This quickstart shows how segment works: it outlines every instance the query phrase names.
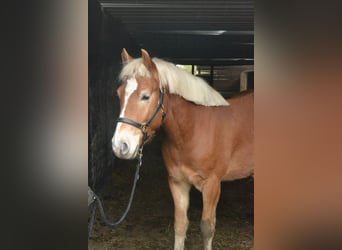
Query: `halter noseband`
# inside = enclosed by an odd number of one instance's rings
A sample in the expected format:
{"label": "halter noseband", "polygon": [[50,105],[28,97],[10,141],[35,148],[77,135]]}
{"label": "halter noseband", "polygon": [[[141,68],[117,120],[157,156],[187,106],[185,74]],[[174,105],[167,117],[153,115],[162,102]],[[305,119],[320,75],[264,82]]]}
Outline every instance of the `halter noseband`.
{"label": "halter noseband", "polygon": [[164,103],[163,105],[164,99],[164,87],[160,88],[160,97],[158,105],[156,109],[150,118],[144,123],[139,123],[130,119],[123,117],[119,117],[116,122],[120,122],[128,124],[142,130],[143,134],[143,145],[146,143],[149,137],[148,134],[147,129],[150,125],[160,110],[162,110],[162,119],[163,121],[166,115],[166,114],[164,110]]}

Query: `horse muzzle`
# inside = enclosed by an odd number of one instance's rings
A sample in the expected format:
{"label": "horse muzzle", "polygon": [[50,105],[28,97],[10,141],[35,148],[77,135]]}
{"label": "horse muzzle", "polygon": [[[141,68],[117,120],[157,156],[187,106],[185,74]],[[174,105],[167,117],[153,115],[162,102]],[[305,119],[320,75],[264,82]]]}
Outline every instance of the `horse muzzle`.
{"label": "horse muzzle", "polygon": [[118,158],[125,159],[133,159],[137,157],[139,146],[139,142],[140,140],[138,136],[126,133],[122,133],[122,135],[120,134],[115,134],[112,140],[112,148],[114,153]]}

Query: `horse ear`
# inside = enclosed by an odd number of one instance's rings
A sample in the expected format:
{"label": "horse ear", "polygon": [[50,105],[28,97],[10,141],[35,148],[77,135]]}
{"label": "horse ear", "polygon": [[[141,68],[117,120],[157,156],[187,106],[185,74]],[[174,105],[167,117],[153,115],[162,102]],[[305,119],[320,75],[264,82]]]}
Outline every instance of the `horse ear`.
{"label": "horse ear", "polygon": [[151,70],[156,69],[156,67],[150,56],[146,50],[142,49],[141,48],[143,63],[148,70],[153,71]]}
{"label": "horse ear", "polygon": [[158,80],[158,72],[155,64],[151,58],[149,54],[146,50],[142,49],[141,48],[142,56],[143,64],[144,64],[146,68],[150,71],[155,78],[156,79]]}
{"label": "horse ear", "polygon": [[122,62],[124,64],[126,64],[133,60],[133,59],[128,53],[124,47],[121,54]]}

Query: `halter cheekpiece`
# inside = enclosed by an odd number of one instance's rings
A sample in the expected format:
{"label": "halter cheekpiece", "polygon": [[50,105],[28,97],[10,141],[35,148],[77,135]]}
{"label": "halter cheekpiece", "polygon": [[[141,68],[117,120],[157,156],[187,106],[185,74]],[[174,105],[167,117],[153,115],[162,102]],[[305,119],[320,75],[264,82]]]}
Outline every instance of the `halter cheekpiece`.
{"label": "halter cheekpiece", "polygon": [[123,117],[119,117],[116,122],[120,122],[128,124],[142,130],[143,134],[143,145],[146,143],[149,138],[147,130],[150,125],[153,121],[156,116],[161,109],[162,113],[162,121],[164,121],[166,114],[164,110],[164,103],[163,105],[164,99],[164,95],[165,91],[163,86],[161,89],[160,87],[160,96],[158,105],[156,108],[156,109],[150,118],[144,123],[139,123],[130,119]]}

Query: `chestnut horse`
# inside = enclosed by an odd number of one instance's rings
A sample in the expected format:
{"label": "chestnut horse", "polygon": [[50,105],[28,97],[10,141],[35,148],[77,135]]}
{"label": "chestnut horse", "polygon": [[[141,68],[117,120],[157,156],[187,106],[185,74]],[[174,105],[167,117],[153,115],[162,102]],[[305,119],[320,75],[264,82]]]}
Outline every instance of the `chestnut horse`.
{"label": "chestnut horse", "polygon": [[189,192],[192,185],[202,193],[203,201],[203,208],[200,226],[204,243],[204,249],[212,250],[212,240],[214,235],[216,220],[216,211],[221,189],[221,181],[240,179],[253,175],[253,93],[242,94],[227,101],[216,91],[200,78],[194,76],[170,63],[157,58],[151,59],[147,51],[142,49],[142,58],[133,59],[124,48],[121,55],[124,66],[120,75],[121,86],[117,90],[120,101],[121,110],[116,129],[112,141],[113,150],[117,157],[125,159],[135,159],[145,143],[150,140],[157,130],[162,127],[166,133],[162,148],[162,152],[169,176],[168,180],[170,189],[173,197],[175,210],[175,220],[174,224],[175,236],[174,249],[184,249],[184,243],[188,226],[187,212],[189,204]]}

